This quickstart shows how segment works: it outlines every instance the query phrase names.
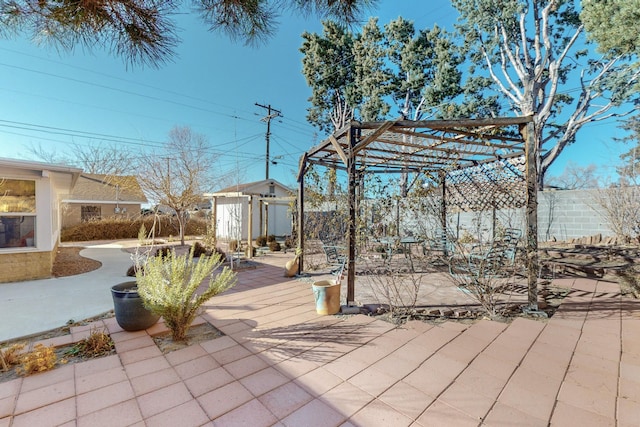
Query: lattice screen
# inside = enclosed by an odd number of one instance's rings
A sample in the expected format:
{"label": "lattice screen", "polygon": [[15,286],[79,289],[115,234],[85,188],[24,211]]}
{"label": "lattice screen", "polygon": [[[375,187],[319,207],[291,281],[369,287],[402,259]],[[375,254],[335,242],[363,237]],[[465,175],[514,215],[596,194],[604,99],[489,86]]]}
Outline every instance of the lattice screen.
{"label": "lattice screen", "polygon": [[479,211],[495,209],[518,208],[526,204],[525,160],[523,156],[510,159],[506,159],[448,172],[445,179],[448,209],[455,210],[456,208],[463,211]]}

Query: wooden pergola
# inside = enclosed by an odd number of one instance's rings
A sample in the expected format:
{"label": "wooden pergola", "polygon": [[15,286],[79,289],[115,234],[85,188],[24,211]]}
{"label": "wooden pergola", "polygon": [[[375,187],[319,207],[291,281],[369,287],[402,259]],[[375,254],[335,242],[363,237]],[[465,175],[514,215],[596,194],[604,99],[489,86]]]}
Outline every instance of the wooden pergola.
{"label": "wooden pergola", "polygon": [[[388,121],[364,122],[352,121],[304,154],[300,161],[298,176],[298,229],[299,247],[304,247],[304,177],[309,165],[319,165],[346,171],[348,178],[349,222],[347,239],[348,253],[347,284],[347,305],[353,304],[355,299],[355,281],[357,192],[361,178],[366,174],[420,173],[439,178],[442,194],[445,195],[445,178],[453,171],[459,171],[463,174],[467,171],[490,168],[491,164],[508,162],[518,158],[523,159],[525,185],[519,191],[525,191],[526,219],[526,253],[528,277],[528,301],[530,310],[537,310],[537,278],[538,274],[537,239],[537,163],[539,156],[533,138],[533,116],[503,118],[410,121],[401,119]],[[443,208],[443,226],[446,221],[446,210]],[[501,176],[493,176],[490,180],[501,180]]]}

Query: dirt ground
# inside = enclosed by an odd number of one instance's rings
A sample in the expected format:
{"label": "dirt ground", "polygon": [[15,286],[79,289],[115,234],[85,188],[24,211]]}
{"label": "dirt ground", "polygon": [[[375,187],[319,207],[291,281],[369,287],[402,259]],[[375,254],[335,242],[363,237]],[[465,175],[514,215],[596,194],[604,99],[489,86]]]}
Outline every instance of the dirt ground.
{"label": "dirt ground", "polygon": [[80,255],[80,251],[85,248],[77,247],[59,247],[54,262],[52,269],[52,273],[53,277],[63,277],[86,273],[98,269],[102,264],[98,261],[83,257]]}

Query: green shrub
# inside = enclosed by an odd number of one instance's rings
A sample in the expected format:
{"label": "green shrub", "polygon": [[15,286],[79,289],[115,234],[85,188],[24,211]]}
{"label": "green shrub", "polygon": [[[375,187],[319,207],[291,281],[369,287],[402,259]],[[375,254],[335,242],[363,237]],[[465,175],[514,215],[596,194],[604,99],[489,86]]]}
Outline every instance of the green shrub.
{"label": "green shrub", "polygon": [[281,244],[276,241],[272,241],[268,244],[270,251],[275,252],[280,251],[281,249]]}
{"label": "green shrub", "polygon": [[262,235],[256,238],[256,245],[259,247],[263,247],[267,245],[267,236]]}
{"label": "green shrub", "polygon": [[[236,274],[226,266],[215,276],[214,271],[221,265],[221,259],[218,255],[201,257],[194,262],[193,249],[187,254],[178,256],[173,252],[166,258],[154,257],[149,258],[144,266],[145,274],[137,274],[138,292],[146,308],[163,317],[166,325],[171,331],[173,341],[184,341],[188,330],[203,304],[212,297],[234,286],[236,282]],[[200,293],[196,293],[200,285],[206,279],[210,280],[208,287]]]}
{"label": "green shrub", "polygon": [[171,247],[166,246],[164,247],[159,247],[155,252],[155,257],[166,257],[170,255],[173,252]]}
{"label": "green shrub", "polygon": [[268,236],[267,237],[267,243],[273,242],[277,240],[276,239],[275,235],[270,235]]}

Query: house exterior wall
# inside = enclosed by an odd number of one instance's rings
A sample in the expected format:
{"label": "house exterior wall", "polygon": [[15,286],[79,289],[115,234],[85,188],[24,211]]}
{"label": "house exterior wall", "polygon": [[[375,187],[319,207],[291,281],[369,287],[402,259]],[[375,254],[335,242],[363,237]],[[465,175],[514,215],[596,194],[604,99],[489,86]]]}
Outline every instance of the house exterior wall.
{"label": "house exterior wall", "polygon": [[35,251],[7,253],[0,253],[0,271],[4,272],[0,278],[0,283],[4,283],[45,278],[50,277],[53,263],[55,256],[55,249],[51,251]]}
{"label": "house exterior wall", "polygon": [[[101,212],[100,217],[104,219],[109,218],[130,219],[138,217],[141,211],[141,203],[132,204],[119,202],[117,205],[114,203],[98,203],[90,201],[78,203],[71,203],[67,202],[62,204],[62,228],[70,227],[78,224],[82,222],[82,206],[99,206]],[[116,213],[116,208],[120,208],[120,213]]]}
{"label": "house exterior wall", "polygon": [[24,180],[33,180],[35,184],[35,236],[25,239],[26,245],[0,248],[0,269],[3,273],[0,277],[0,283],[45,278],[50,277],[59,237],[59,201],[65,193],[69,191],[72,179],[70,173],[50,171],[45,168],[39,170],[32,167],[11,167],[4,166],[0,171],[0,178]]}

